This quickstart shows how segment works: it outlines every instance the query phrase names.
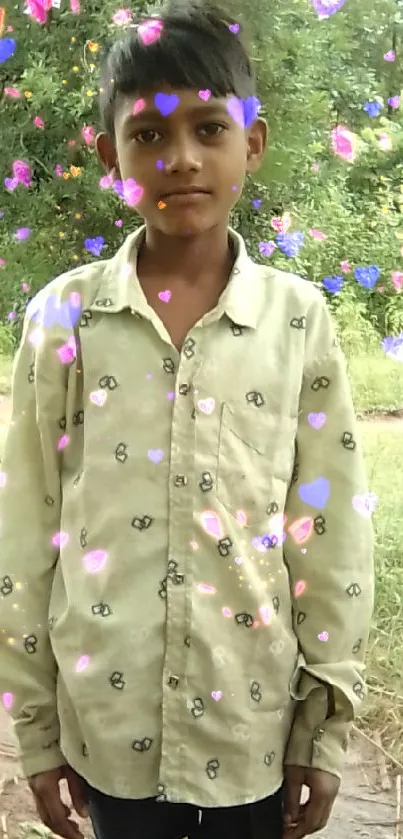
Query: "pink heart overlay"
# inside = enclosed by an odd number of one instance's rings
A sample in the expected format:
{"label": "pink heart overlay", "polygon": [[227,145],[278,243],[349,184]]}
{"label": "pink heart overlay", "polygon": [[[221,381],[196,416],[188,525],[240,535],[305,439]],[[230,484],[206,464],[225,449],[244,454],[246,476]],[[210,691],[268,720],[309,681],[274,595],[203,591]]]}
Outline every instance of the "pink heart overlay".
{"label": "pink heart overlay", "polygon": [[163,451],[158,449],[154,450],[155,449],[150,449],[148,452],[148,456],[151,461],[155,464],[157,464],[162,460],[164,455]]}
{"label": "pink heart overlay", "polygon": [[67,545],[69,540],[69,536],[67,532],[60,531],[54,535],[52,539],[52,543],[54,547],[63,548]]}
{"label": "pink heart overlay", "polygon": [[133,115],[135,116],[140,112],[143,110],[146,105],[146,101],[142,98],[138,100],[134,103],[133,110]]}
{"label": "pink heart overlay", "polygon": [[153,20],[149,20],[139,25],[137,30],[140,37],[144,44],[148,45],[156,41],[160,36],[161,32],[163,28],[163,21],[155,19]]}
{"label": "pink heart overlay", "polygon": [[90,660],[88,655],[84,655],[79,659],[76,665],[76,672],[82,672],[88,665]]}
{"label": "pink heart overlay", "polygon": [[107,559],[107,555],[106,551],[102,550],[95,550],[90,552],[83,557],[83,561],[85,566],[88,573],[96,573],[101,570],[105,563]]}
{"label": "pink heart overlay", "polygon": [[373,493],[367,493],[362,495],[355,495],[352,500],[353,507],[359,514],[368,519],[370,518],[372,514],[375,510],[377,506],[378,501],[377,496]]}
{"label": "pink heart overlay", "polygon": [[204,413],[208,415],[212,413],[214,409],[215,405],[215,401],[213,397],[208,397],[208,398],[201,400],[199,400],[198,405],[199,409]]}
{"label": "pink heart overlay", "polygon": [[172,294],[171,296],[171,291],[168,289],[165,290],[158,293],[158,295],[159,299],[163,302],[169,303],[168,302],[170,301]]}
{"label": "pink heart overlay", "polygon": [[57,449],[60,451],[61,450],[65,448],[69,443],[70,439],[69,435],[66,434],[61,437],[58,443]]}
{"label": "pink heart overlay", "polygon": [[211,694],[212,698],[216,701],[219,701],[222,697],[222,691],[213,691]]}
{"label": "pink heart overlay", "polygon": [[259,613],[263,623],[268,626],[271,622],[272,614],[270,606],[261,606],[259,609]]}
{"label": "pink heart overlay", "polygon": [[295,598],[301,595],[305,589],[306,585],[305,581],[301,580],[297,582],[295,586],[294,594]]}
{"label": "pink heart overlay", "polygon": [[222,530],[221,526],[220,521],[216,513],[212,511],[204,511],[201,515],[201,522],[203,527],[206,532],[215,537],[219,539],[222,538]]}
{"label": "pink heart overlay", "polygon": [[290,227],[291,223],[291,218],[288,214],[282,217],[274,217],[271,221],[271,225],[276,232],[281,233],[286,233]]}
{"label": "pink heart overlay", "polygon": [[98,406],[103,406],[105,403],[107,396],[106,391],[104,390],[101,390],[93,392],[90,395],[90,399],[92,403]]}
{"label": "pink heart overlay", "polygon": [[308,421],[311,426],[317,430],[323,427],[326,422],[326,414],[322,412],[318,413],[310,413],[308,416]]}
{"label": "pink heart overlay", "polygon": [[13,702],[13,694],[9,692],[5,692],[2,697],[4,707],[6,710],[10,710],[12,706]]}

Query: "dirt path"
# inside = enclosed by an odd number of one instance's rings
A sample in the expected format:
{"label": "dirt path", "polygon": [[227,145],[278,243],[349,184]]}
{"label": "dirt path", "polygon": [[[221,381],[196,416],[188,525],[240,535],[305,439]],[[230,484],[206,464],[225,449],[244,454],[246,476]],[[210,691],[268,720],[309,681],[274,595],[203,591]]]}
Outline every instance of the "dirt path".
{"label": "dirt path", "polygon": [[[353,737],[348,755],[341,787],[328,827],[318,835],[326,839],[396,839],[396,830],[394,823],[396,808],[396,794],[393,790],[389,792],[381,791],[377,769],[377,751],[359,735]],[[38,820],[30,791],[22,775],[16,756],[17,750],[9,719],[0,704],[0,839],[20,839],[22,822],[34,823]],[[0,395],[0,445],[9,421],[11,412],[10,397]],[[403,431],[403,418],[381,417],[364,420],[369,423],[376,423],[378,429],[387,431],[398,427]],[[87,839],[93,839],[93,834],[88,821],[78,820],[82,831]],[[27,832],[21,835],[33,838],[37,834]],[[64,788],[64,796],[68,802],[68,791]],[[14,778],[18,778],[18,783],[14,783]]]}

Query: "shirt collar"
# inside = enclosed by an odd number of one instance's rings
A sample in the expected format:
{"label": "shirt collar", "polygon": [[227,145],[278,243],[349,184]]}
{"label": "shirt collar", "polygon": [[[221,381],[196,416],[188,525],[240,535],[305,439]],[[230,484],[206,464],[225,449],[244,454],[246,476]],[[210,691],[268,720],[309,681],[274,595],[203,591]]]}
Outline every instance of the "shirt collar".
{"label": "shirt collar", "polygon": [[[144,315],[148,305],[137,276],[137,262],[138,252],[144,238],[146,228],[145,224],[128,236],[116,254],[104,264],[95,298],[89,307],[90,311],[117,313],[127,308]],[[228,231],[234,245],[236,257],[228,283],[220,297],[217,307],[218,312],[225,313],[231,321],[240,326],[257,327],[264,298],[264,278],[260,267],[248,256],[243,238],[230,227]]]}

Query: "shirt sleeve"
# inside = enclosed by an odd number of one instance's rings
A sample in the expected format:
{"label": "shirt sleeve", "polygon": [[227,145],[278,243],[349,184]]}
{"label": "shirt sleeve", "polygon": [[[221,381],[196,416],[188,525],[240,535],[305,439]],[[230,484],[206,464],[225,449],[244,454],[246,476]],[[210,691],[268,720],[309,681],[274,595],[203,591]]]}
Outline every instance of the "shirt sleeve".
{"label": "shirt sleeve", "polygon": [[374,601],[373,532],[371,518],[374,495],[368,492],[364,460],[344,356],[338,344],[330,315],[319,291],[314,314],[306,339],[306,363],[300,395],[295,467],[286,502],[286,539],[284,545],[285,561],[289,571],[293,608],[293,625],[299,644],[299,663],[291,684],[291,694],[296,701],[295,714],[284,763],[315,768],[330,772],[340,778],[352,723],[366,695],[364,659],[367,647]]}
{"label": "shirt sleeve", "polygon": [[61,498],[59,450],[65,413],[67,375],[57,350],[64,342],[58,339],[57,329],[35,328],[26,314],[21,343],[14,361],[12,385],[12,416],[6,440],[0,475],[0,623],[2,633],[0,647],[0,689],[3,705],[12,718],[20,750],[20,760],[26,777],[62,765],[65,761],[59,747],[59,727],[56,699],[57,665],[51,649],[48,630],[48,612],[55,565],[59,555],[58,540],[60,529]]}

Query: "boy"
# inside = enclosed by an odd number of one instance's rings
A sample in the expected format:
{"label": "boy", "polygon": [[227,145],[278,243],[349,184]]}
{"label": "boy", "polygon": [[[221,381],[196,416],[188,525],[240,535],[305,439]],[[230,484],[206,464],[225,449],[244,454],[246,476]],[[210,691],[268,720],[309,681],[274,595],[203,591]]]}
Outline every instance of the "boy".
{"label": "boy", "polygon": [[[266,148],[267,125],[257,114],[253,74],[236,25],[219,9],[190,5],[170,8],[133,31],[110,51],[103,71],[101,105],[105,130],[96,138],[97,153],[109,178],[145,220],[145,226],[131,234],[114,257],[72,270],[51,282],[30,304],[13,377],[13,414],[3,462],[0,569],[3,645],[0,651],[2,700],[13,718],[23,764],[42,822],[66,839],[82,836],[59,794],[59,779],[66,777],[74,809],[82,815],[87,803],[97,839],[219,839],[299,839],[325,826],[339,786],[349,728],[365,693],[363,664],[373,605],[372,532],[366,502],[366,479],[345,365],[323,297],[310,283],[284,272],[256,265],[247,255],[243,239],[228,226],[230,212],[240,195],[246,173],[256,173]],[[302,784],[310,788],[308,803],[300,805]]]}

